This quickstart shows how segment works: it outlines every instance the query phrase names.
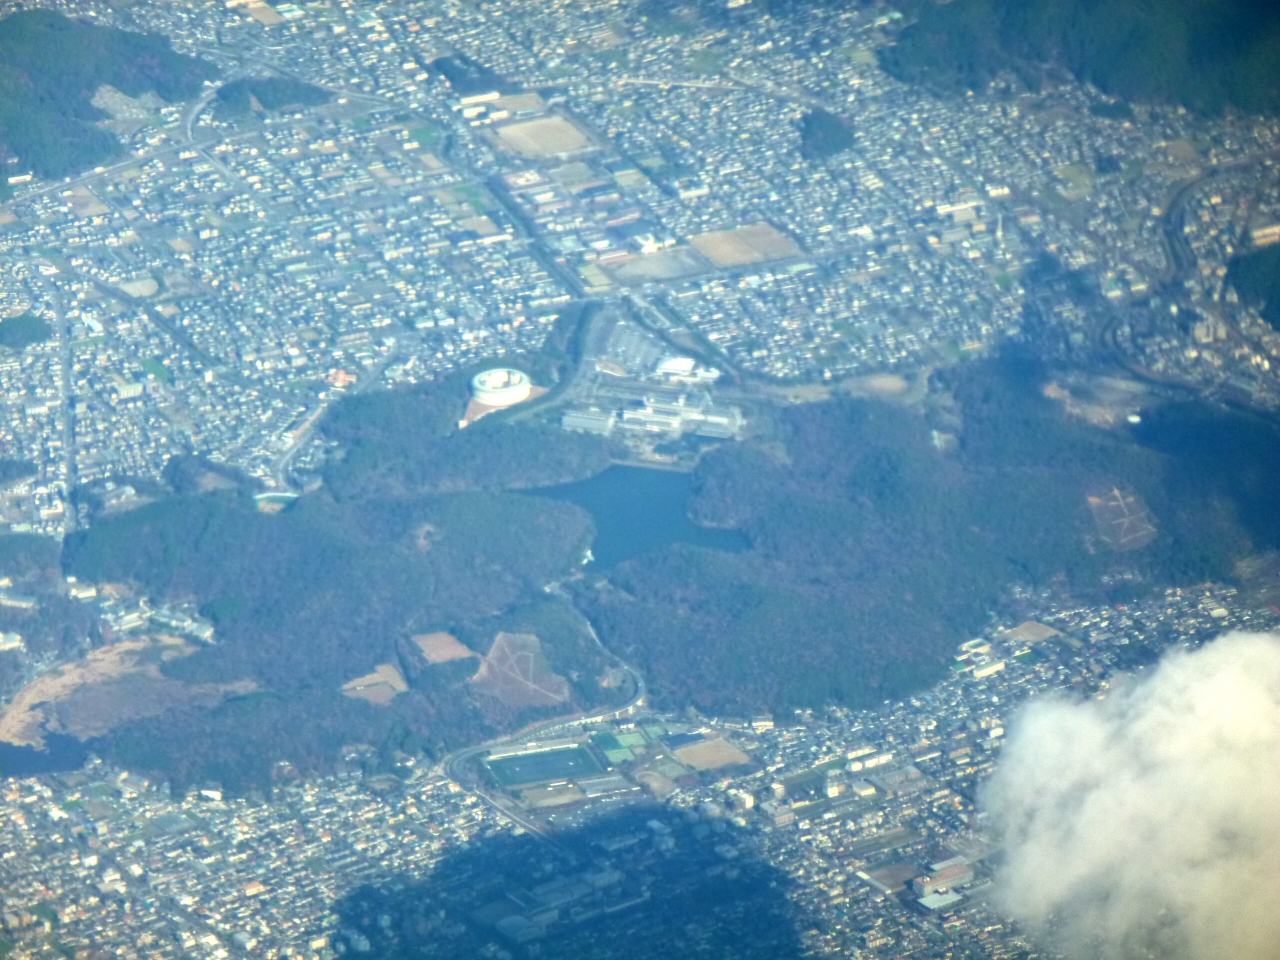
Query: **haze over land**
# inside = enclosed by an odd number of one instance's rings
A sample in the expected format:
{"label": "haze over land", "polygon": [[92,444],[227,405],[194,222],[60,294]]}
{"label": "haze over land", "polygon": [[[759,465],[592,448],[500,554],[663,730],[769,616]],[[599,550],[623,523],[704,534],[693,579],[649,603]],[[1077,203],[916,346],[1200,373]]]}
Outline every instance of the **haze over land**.
{"label": "haze over land", "polygon": [[0,324],[0,776],[0,956],[193,958],[692,957],[1022,958],[1074,950],[1085,960],[1209,960],[1214,936],[1249,960],[1276,932],[1248,915],[1273,890],[1275,771],[1247,774],[1269,750],[1274,641],[1217,636],[1280,628],[1280,151],[1275,10],[1239,0],[901,0],[538,0],[59,2],[0,20]]}

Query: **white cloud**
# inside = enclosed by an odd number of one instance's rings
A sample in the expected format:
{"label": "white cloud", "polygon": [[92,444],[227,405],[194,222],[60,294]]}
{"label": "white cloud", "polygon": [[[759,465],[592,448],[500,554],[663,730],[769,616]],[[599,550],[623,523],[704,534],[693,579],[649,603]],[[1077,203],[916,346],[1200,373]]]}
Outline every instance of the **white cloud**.
{"label": "white cloud", "polygon": [[1033,703],[1016,717],[998,771],[983,793],[983,804],[1006,846],[997,878],[997,903],[1012,916],[1080,956],[1174,960],[1276,960],[1280,955],[1280,639],[1271,635],[1233,634],[1191,653],[1173,651],[1150,674],[1112,692],[1102,701]]}

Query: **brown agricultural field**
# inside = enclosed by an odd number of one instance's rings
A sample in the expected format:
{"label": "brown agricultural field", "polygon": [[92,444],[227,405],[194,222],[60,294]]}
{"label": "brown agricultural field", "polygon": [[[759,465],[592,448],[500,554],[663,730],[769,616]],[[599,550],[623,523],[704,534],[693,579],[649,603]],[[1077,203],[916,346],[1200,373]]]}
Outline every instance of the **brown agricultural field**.
{"label": "brown agricultural field", "polygon": [[451,634],[444,632],[435,632],[428,634],[415,635],[411,639],[419,648],[428,663],[437,664],[477,656],[475,652],[466,647]]}

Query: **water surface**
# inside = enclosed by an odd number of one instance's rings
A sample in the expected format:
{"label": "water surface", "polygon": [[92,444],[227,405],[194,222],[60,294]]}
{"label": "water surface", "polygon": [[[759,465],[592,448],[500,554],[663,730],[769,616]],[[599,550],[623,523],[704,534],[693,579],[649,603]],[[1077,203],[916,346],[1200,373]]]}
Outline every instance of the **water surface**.
{"label": "water surface", "polygon": [[709,528],[694,524],[688,517],[688,504],[693,492],[693,477],[689,473],[616,465],[587,480],[535,491],[538,495],[573,503],[592,514],[597,533],[591,549],[596,562],[603,567],[611,567],[620,562],[678,543],[733,552],[744,551],[750,544],[740,531]]}
{"label": "water surface", "polygon": [[0,778],[24,778],[41,774],[74,771],[83,766],[87,759],[87,750],[85,744],[73,737],[61,734],[45,734],[46,749],[42,750],[0,742]]}

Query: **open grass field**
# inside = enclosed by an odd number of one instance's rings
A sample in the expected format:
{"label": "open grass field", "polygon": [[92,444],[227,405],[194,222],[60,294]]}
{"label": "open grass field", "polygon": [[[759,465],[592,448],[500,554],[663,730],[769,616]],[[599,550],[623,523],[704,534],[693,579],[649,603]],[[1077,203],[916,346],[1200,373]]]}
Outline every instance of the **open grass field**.
{"label": "open grass field", "polygon": [[799,256],[802,252],[799,246],[791,237],[766,222],[723,231],[715,231],[690,238],[690,243],[718,268],[725,269]]}
{"label": "open grass field", "polygon": [[498,784],[505,788],[518,787],[538,783],[571,779],[576,777],[602,773],[600,765],[586,748],[579,746],[571,746],[486,760],[485,765]]}
{"label": "open grass field", "polygon": [[497,129],[496,136],[501,146],[513,153],[527,158],[544,158],[572,154],[595,146],[586,132],[570,121],[562,117],[548,116],[502,126]]}

